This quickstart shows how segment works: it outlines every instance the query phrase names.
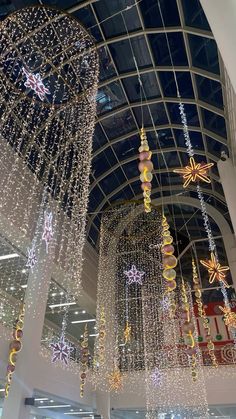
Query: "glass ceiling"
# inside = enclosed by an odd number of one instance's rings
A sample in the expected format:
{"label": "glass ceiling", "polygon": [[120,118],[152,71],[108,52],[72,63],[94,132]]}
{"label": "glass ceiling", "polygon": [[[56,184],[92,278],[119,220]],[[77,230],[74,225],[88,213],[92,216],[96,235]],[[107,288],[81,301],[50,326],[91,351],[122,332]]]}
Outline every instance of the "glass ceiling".
{"label": "glass ceiling", "polygon": [[[172,173],[173,169],[187,164],[188,158],[186,153],[179,112],[174,75],[175,71],[178,82],[180,93],[185,106],[192,141],[196,154],[196,160],[200,162],[217,162],[222,150],[227,151],[227,121],[225,117],[223,88],[224,82],[216,44],[200,4],[199,0],[160,0],[161,16],[157,0],[100,0],[96,1],[70,0],[43,0],[43,4],[54,6],[65,9],[79,20],[87,29],[95,39],[100,57],[100,80],[97,98],[97,117],[93,145],[93,155],[88,216],[88,240],[96,248],[98,244],[100,220],[102,210],[120,200],[138,199],[142,197],[137,166],[137,157],[140,140],[138,134],[143,116],[154,163],[153,197],[160,197],[160,183],[164,196],[181,193],[186,196],[197,197],[194,185],[183,192],[181,177]],[[210,186],[204,184],[205,198],[227,218],[228,214],[216,164],[210,174],[212,182]],[[35,4],[35,0],[14,0],[7,2],[0,2],[0,13],[1,19],[14,10],[30,4]],[[203,237],[203,228],[189,223],[189,231],[192,239]],[[142,112],[140,103],[140,86],[136,66],[139,70],[144,92]],[[177,223],[181,223],[181,216],[176,209],[175,214]],[[168,49],[167,38],[170,46],[171,57]]]}

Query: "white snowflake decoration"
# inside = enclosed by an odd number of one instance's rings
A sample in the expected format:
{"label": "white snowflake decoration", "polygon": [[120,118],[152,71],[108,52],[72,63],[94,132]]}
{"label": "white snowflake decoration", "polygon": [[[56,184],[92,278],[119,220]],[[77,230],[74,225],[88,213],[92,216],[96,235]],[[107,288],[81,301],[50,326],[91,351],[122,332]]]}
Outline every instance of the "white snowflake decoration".
{"label": "white snowflake decoration", "polygon": [[53,343],[50,344],[50,348],[52,349],[52,362],[55,363],[56,361],[60,361],[66,365],[68,365],[70,354],[73,349],[69,344],[65,342],[63,334],[60,338],[61,339],[57,342]]}
{"label": "white snowflake decoration", "polygon": [[45,95],[50,93],[49,89],[45,87],[45,86],[39,73],[35,74],[31,73],[27,70],[24,68],[23,67],[23,72],[26,77],[26,81],[24,82],[24,86],[33,90],[42,101],[45,99]]}
{"label": "white snowflake decoration", "polygon": [[163,311],[166,311],[170,310],[171,305],[171,301],[168,295],[166,295],[166,297],[165,295],[161,301],[161,304]]}
{"label": "white snowflake decoration", "polygon": [[53,236],[52,221],[53,216],[52,212],[49,212],[45,211],[44,214],[44,230],[42,235],[42,239],[45,241],[46,247],[46,251],[48,254],[48,247],[51,240]]}
{"label": "white snowflake decoration", "polygon": [[152,372],[151,374],[151,378],[152,382],[155,387],[160,387],[162,385],[163,377],[163,373],[160,369],[156,367]]}
{"label": "white snowflake decoration", "polygon": [[137,284],[142,285],[143,281],[142,277],[145,275],[145,272],[141,271],[138,270],[135,265],[132,265],[131,269],[128,271],[124,271],[124,273],[127,277],[127,283],[130,285],[134,283],[139,283]]}
{"label": "white snowflake decoration", "polygon": [[37,260],[35,251],[35,247],[33,244],[32,248],[28,248],[27,251],[27,260],[26,267],[27,267],[31,269],[35,268],[34,267],[37,262]]}

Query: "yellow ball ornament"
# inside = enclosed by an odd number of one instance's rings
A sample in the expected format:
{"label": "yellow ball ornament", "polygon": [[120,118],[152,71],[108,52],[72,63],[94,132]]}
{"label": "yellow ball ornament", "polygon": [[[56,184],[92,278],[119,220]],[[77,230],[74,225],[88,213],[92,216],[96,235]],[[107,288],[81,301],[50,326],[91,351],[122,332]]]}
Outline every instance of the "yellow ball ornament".
{"label": "yellow ball ornament", "polygon": [[176,271],[173,269],[164,269],[163,274],[163,276],[166,280],[171,281],[175,279],[176,277]]}

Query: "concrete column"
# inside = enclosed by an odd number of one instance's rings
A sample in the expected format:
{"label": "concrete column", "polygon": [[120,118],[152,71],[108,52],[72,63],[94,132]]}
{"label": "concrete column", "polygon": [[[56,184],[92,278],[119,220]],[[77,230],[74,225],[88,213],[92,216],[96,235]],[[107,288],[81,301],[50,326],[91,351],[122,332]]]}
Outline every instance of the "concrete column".
{"label": "concrete column", "polygon": [[231,220],[233,226],[234,234],[236,234],[236,170],[234,167],[230,158],[225,157],[225,160],[219,160],[217,164],[219,172],[221,183],[223,188],[226,201],[228,207]]}
{"label": "concrete column", "polygon": [[25,397],[33,397],[35,367],[37,364],[37,359],[39,355],[40,345],[49,288],[52,270],[54,251],[55,247],[53,243],[49,245],[49,254],[46,255],[44,242],[39,252],[37,264],[29,275],[27,289],[25,299],[25,317],[22,344],[22,349],[17,356],[16,369],[13,376],[8,398],[4,399],[2,419],[30,419],[30,407],[24,405]]}
{"label": "concrete column", "polygon": [[232,277],[235,289],[236,289],[236,234],[236,192],[236,170],[232,163],[230,158],[225,157],[225,160],[219,160],[217,164],[220,176],[221,183],[223,188],[231,220],[233,226],[234,234],[223,234],[223,239]]}
{"label": "concrete column", "polygon": [[202,6],[207,18],[216,41],[221,55],[223,59],[226,68],[235,92],[236,92],[236,75],[235,71],[236,65],[235,45],[236,33],[236,4],[235,0],[200,0]]}
{"label": "concrete column", "polygon": [[96,405],[98,413],[102,416],[103,419],[110,419],[110,393],[106,392],[102,392],[99,390],[97,390],[96,393]]}

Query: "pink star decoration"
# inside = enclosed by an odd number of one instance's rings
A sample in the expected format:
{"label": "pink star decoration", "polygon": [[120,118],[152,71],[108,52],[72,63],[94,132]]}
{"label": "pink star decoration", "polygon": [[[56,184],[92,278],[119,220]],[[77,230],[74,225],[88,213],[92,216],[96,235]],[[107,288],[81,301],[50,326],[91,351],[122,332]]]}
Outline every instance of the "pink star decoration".
{"label": "pink star decoration", "polygon": [[39,73],[35,74],[31,73],[24,68],[23,67],[23,72],[26,77],[26,81],[24,82],[24,86],[33,90],[42,101],[45,99],[45,95],[50,93],[49,89],[44,86],[42,79]]}
{"label": "pink star decoration", "polygon": [[45,241],[46,247],[46,251],[48,254],[48,249],[49,243],[51,240],[53,236],[52,223],[52,219],[53,217],[52,212],[49,212],[45,211],[44,216],[44,230],[42,235],[42,239]]}
{"label": "pink star decoration", "polygon": [[143,281],[142,277],[144,276],[145,272],[141,271],[138,271],[135,265],[132,265],[131,269],[128,271],[124,271],[124,273],[127,277],[127,281],[129,285],[135,283],[139,283],[137,284],[142,285]]}
{"label": "pink star decoration", "polygon": [[64,363],[66,365],[68,365],[68,362],[70,354],[73,349],[70,345],[65,342],[64,337],[62,334],[59,341],[55,343],[51,343],[50,346],[50,347],[52,350],[52,362],[55,363],[56,361],[60,361]]}

